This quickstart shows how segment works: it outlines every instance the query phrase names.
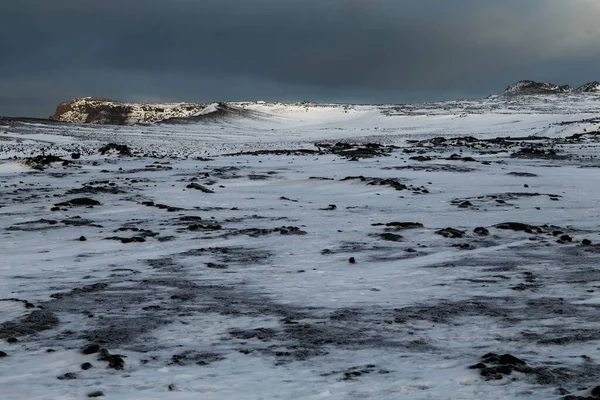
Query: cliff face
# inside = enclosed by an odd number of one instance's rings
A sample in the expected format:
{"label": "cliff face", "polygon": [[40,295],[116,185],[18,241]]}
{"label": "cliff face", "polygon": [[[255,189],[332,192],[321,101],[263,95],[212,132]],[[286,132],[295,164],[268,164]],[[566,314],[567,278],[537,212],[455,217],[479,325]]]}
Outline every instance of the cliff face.
{"label": "cliff face", "polygon": [[203,104],[181,103],[159,104],[125,103],[97,98],[82,98],[60,103],[51,119],[62,122],[81,123],[127,125],[142,123],[151,123],[176,118],[185,118],[203,115],[209,107]]}

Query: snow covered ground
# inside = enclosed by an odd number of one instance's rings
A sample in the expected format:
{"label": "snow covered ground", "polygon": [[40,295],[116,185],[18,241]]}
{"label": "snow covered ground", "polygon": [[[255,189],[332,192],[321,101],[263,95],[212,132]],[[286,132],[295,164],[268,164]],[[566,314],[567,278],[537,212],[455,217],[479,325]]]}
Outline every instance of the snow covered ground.
{"label": "snow covered ground", "polygon": [[[335,106],[260,104],[234,104],[253,113],[183,123],[115,127],[0,120],[0,352],[1,399],[77,399],[100,394],[112,399],[560,399],[567,393],[583,396],[600,384],[600,268],[598,138],[600,96],[471,101],[405,106]],[[129,146],[133,155],[119,155],[119,147],[100,154],[98,148],[111,142]]]}

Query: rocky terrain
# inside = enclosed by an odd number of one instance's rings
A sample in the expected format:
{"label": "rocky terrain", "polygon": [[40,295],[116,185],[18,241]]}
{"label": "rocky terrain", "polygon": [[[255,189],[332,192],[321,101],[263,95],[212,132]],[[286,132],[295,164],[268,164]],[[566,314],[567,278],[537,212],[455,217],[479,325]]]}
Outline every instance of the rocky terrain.
{"label": "rocky terrain", "polygon": [[77,123],[128,125],[142,123],[151,123],[176,118],[195,117],[214,110],[209,105],[185,103],[167,104],[156,104],[124,103],[116,101],[94,98],[80,98],[58,104],[55,114],[50,118],[55,121]]}
{"label": "rocky terrain", "polygon": [[587,83],[577,88],[573,88],[568,85],[560,86],[552,83],[540,82],[528,80],[522,80],[508,87],[500,96],[516,96],[539,95],[578,93],[596,93],[600,92],[600,82],[595,81]]}
{"label": "rocky terrain", "polygon": [[105,398],[134,399],[384,398],[437,399],[597,399],[600,391],[599,257],[600,229],[598,223],[600,124],[598,100],[594,93],[542,101],[537,96],[392,106],[354,106],[248,103],[221,104],[203,117],[160,123],[117,126],[0,119],[0,382],[2,396],[10,399]]}

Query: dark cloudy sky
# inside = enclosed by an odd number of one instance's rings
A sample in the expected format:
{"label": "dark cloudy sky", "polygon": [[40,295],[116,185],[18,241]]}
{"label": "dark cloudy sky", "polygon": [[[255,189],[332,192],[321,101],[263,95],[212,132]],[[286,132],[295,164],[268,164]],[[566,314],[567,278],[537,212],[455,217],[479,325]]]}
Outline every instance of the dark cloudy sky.
{"label": "dark cloudy sky", "polygon": [[486,96],[519,79],[545,80],[574,85],[600,79],[600,0],[0,0],[0,115],[49,116],[58,102],[76,97],[95,96],[130,101],[177,101],[260,100],[342,102],[405,102]]}

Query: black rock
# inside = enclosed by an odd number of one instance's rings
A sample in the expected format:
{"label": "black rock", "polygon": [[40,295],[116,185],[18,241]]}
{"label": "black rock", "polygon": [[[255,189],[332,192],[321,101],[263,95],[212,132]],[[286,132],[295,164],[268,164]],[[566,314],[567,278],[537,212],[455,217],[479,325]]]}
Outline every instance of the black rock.
{"label": "black rock", "polygon": [[582,244],[586,246],[590,246],[592,244],[591,240],[587,239],[583,239],[585,240],[582,240]]}
{"label": "black rock", "polygon": [[72,159],[79,159],[81,156],[81,154],[79,153],[72,153],[71,156]]}
{"label": "black rock", "polygon": [[403,237],[400,235],[395,234],[391,233],[384,233],[380,235],[381,239],[385,240],[386,241],[390,241],[399,242],[403,240]]}
{"label": "black rock", "polygon": [[572,237],[568,235],[562,235],[560,238],[561,241],[566,242],[572,242]]}
{"label": "black rock", "polygon": [[513,371],[513,367],[509,365],[503,365],[499,366],[491,367],[481,369],[480,374],[488,380],[497,380],[501,379],[505,376],[510,375]]}
{"label": "black rock", "polygon": [[599,397],[600,399],[600,386],[596,386],[591,392],[592,396]]}
{"label": "black rock", "polygon": [[458,205],[459,208],[468,208],[473,206],[473,204],[469,201],[464,201],[459,204]]}
{"label": "black rock", "polygon": [[526,365],[526,362],[516,357],[509,354],[505,354],[501,356],[500,355],[498,362],[499,364],[514,365]]}
{"label": "black rock", "polygon": [[103,392],[101,391],[95,391],[90,393],[86,396],[89,398],[101,397],[104,396]]}
{"label": "black rock", "polygon": [[109,151],[114,150],[120,155],[127,156],[131,156],[132,154],[130,148],[126,145],[121,145],[114,143],[110,143],[100,148],[99,151],[102,155],[104,155],[109,152]]}
{"label": "black rock", "polygon": [[477,235],[480,236],[488,236],[489,234],[489,230],[483,227],[476,227],[473,232]]}
{"label": "black rock", "polygon": [[7,357],[7,353],[6,353],[2,351],[0,351],[0,358]]}
{"label": "black rock", "polygon": [[79,241],[87,241],[87,238],[84,236],[80,236]]}
{"label": "black rock", "polygon": [[479,363],[469,366],[469,369],[484,369],[488,367],[483,363]]}
{"label": "black rock", "polygon": [[399,229],[409,229],[424,228],[423,224],[414,222],[391,222],[386,224],[387,227],[391,227]]}
{"label": "black rock", "polygon": [[57,379],[62,380],[72,380],[77,379],[77,375],[75,373],[71,372],[67,373],[66,373],[57,377]]}
{"label": "black rock", "polygon": [[356,261],[354,257],[350,257],[348,261],[349,263],[354,264],[356,263]]}
{"label": "black rock", "polygon": [[87,355],[96,353],[101,350],[98,344],[90,344],[83,348],[81,352]]}
{"label": "black rock", "polygon": [[100,205],[101,203],[95,200],[88,198],[76,198],[74,199],[60,203],[58,203],[54,206],[91,206]]}
{"label": "black rock", "polygon": [[11,337],[12,338],[8,338],[7,341],[9,343],[17,343],[19,340],[17,338]]}
{"label": "black rock", "polygon": [[93,367],[94,366],[90,363],[88,362],[81,364],[81,369],[83,370],[87,370]]}
{"label": "black rock", "polygon": [[515,222],[506,222],[494,226],[498,229],[506,230],[521,231],[532,234],[539,233],[543,233],[543,229],[541,227]]}
{"label": "black rock", "polygon": [[465,236],[465,232],[450,227],[448,228],[442,229],[435,232],[437,234],[443,236],[447,238],[461,238]]}
{"label": "black rock", "polygon": [[118,355],[111,355],[106,349],[102,349],[100,352],[99,360],[108,362],[108,367],[114,369],[118,370],[122,370],[124,368],[124,364],[125,364],[123,359],[122,356]]}
{"label": "black rock", "polygon": [[191,189],[193,189],[201,191],[205,193],[214,193],[214,191],[205,187],[205,186],[195,183],[191,183],[187,185],[186,188]]}
{"label": "black rock", "polygon": [[337,205],[333,204],[329,204],[328,207],[319,209],[322,210],[326,210],[330,211],[331,210],[335,210],[337,209]]}

